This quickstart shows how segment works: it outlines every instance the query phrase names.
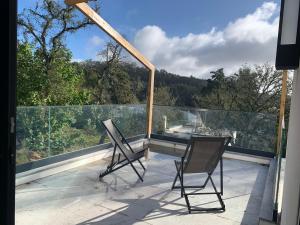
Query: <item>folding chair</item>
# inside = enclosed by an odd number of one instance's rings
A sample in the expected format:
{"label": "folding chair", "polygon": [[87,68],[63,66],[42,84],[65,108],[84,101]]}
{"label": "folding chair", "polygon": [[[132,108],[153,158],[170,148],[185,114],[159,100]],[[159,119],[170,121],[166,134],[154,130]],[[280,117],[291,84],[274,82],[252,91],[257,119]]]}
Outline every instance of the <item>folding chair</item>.
{"label": "folding chair", "polygon": [[[129,144],[118,128],[110,118],[109,120],[103,121],[102,122],[103,126],[104,126],[111,141],[114,147],[112,156],[110,162],[110,163],[105,171],[100,173],[99,178],[100,179],[109,174],[129,164],[133,169],[138,176],[141,181],[143,182],[143,178],[142,177],[133,164],[133,162],[138,161],[144,170],[145,170],[145,166],[141,163],[140,159],[144,156],[146,148],[143,149],[135,152]],[[116,151],[119,150],[118,152]]]}
{"label": "folding chair", "polygon": [[[187,206],[189,213],[192,211],[225,211],[225,205],[221,197],[223,194],[223,163],[222,156],[225,150],[225,147],[230,143],[231,137],[219,137],[197,136],[192,136],[184,154],[180,161],[175,160],[175,165],[177,173],[172,186],[172,189],[181,189],[181,197],[184,196]],[[205,194],[216,194],[220,203],[221,207],[217,208],[199,208],[191,207],[188,196],[191,195],[203,195]],[[204,173],[208,175],[203,185],[188,185],[190,186],[184,184],[184,174],[190,174],[193,173]],[[220,161],[220,191],[218,191],[214,182],[212,178],[212,174]],[[209,180],[213,186],[214,192],[198,192],[186,193],[185,189],[189,188],[203,190],[206,186]],[[176,182],[179,177],[180,186],[175,186]]]}

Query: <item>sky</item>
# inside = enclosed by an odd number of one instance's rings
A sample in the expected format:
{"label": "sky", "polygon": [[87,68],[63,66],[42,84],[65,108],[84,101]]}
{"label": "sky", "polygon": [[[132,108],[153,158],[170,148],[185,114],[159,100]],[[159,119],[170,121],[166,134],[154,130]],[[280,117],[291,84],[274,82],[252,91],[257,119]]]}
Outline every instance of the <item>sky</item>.
{"label": "sky", "polygon": [[[209,72],[223,67],[226,74],[230,74],[236,72],[240,66],[268,63],[274,65],[275,59],[280,5],[278,0],[271,1],[251,0],[211,0],[207,1],[193,0],[180,1],[174,0],[99,0],[101,8],[100,13],[102,17],[116,29],[150,60],[158,69],[163,69],[184,76],[191,76],[202,78],[208,78]],[[65,37],[66,45],[73,52],[73,61],[82,61],[88,59],[97,59],[97,53],[101,51],[106,43],[110,38],[95,25]],[[18,8],[19,12],[26,8],[32,7],[37,0],[19,0]]]}

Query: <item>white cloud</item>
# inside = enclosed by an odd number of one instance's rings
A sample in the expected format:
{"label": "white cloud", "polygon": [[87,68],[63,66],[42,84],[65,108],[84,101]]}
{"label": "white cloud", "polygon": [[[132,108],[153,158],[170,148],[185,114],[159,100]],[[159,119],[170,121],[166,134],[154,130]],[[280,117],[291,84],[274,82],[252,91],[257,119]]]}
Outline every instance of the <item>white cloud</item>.
{"label": "white cloud", "polygon": [[97,47],[103,45],[104,41],[103,39],[102,39],[98,36],[95,35],[91,37],[88,41],[88,43],[94,47]]}
{"label": "white cloud", "polygon": [[84,59],[76,58],[74,60],[74,58],[70,61],[73,62],[78,62],[79,63],[84,61]]}
{"label": "white cloud", "polygon": [[85,45],[85,54],[91,59],[97,60],[97,55],[101,50],[103,47],[105,43],[105,40],[96,35],[94,35],[88,39]]}
{"label": "white cloud", "polygon": [[197,34],[190,33],[183,37],[168,37],[166,33],[158,26],[146,26],[137,32],[134,39],[135,46],[143,53],[159,68],[182,75],[188,76],[192,75],[200,77],[209,76],[209,72],[217,68],[224,67],[226,73],[231,73],[238,69],[243,64],[257,64],[269,62],[273,64],[275,58],[278,26],[278,13],[279,9],[278,5],[272,2],[265,2],[252,13],[229,23],[223,30],[219,30],[212,28],[210,32]]}

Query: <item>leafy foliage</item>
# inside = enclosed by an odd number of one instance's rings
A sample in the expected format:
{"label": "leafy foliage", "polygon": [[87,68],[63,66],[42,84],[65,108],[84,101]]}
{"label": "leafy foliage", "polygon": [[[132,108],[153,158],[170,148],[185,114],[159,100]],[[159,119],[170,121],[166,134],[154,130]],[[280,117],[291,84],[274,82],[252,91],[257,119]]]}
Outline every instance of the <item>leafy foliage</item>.
{"label": "leafy foliage", "polygon": [[62,47],[57,53],[56,58],[52,61],[50,69],[47,74],[45,73],[46,69],[42,57],[40,57],[38,50],[34,50],[30,44],[26,43],[18,43],[17,60],[17,105],[60,105],[81,104],[85,104],[89,103],[90,95],[86,89],[82,87],[84,80],[83,70],[76,64],[71,62],[71,53]]}
{"label": "leafy foliage", "polygon": [[[201,106],[207,108],[242,111],[249,112],[261,112],[276,113],[279,108],[279,103],[281,92],[281,83],[282,75],[279,71],[275,71],[273,67],[267,64],[263,65],[257,66],[253,69],[248,66],[243,66],[236,74],[229,76],[225,76],[223,69],[211,72],[213,78],[208,80],[208,85],[203,89],[202,96],[196,96],[197,103]],[[291,89],[291,82],[288,82],[288,88]]]}
{"label": "leafy foliage", "polygon": [[[19,108],[17,120],[18,143],[19,147],[18,156],[19,162],[41,158],[105,142],[106,138],[100,121],[112,117],[128,137],[145,132],[145,105],[133,106],[116,106],[112,104],[142,104],[146,102],[148,71],[145,69],[123,60],[122,48],[119,44],[112,42],[107,43],[105,49],[100,51],[101,61],[88,60],[80,63],[72,62],[72,54],[65,44],[66,35],[87,27],[92,24],[90,20],[77,16],[74,7],[69,7],[57,1],[45,0],[38,2],[34,8],[24,10],[18,17],[19,33],[23,35],[18,40],[17,65],[17,105],[22,106],[45,106],[62,105],[66,107],[37,107]],[[281,74],[268,64],[251,67],[243,65],[236,74],[226,74],[222,68],[211,72],[211,79],[206,80],[193,77],[184,77],[161,70],[157,70],[155,74],[155,86],[154,103],[159,106],[155,106],[154,121],[159,121],[153,125],[156,132],[164,132],[165,126],[173,126],[180,125],[183,121],[190,123],[189,116],[196,115],[201,119],[201,113],[187,107],[228,110],[227,112],[213,111],[205,116],[208,126],[216,132],[220,129],[238,130],[240,137],[238,137],[239,145],[254,148],[263,141],[260,137],[260,133],[268,134],[264,137],[271,140],[274,135],[268,131],[272,129],[271,125],[262,113],[278,113],[281,88]],[[286,112],[289,111],[290,100],[288,96]],[[183,106],[175,110],[166,106]],[[95,3],[94,7],[97,12],[100,7]],[[239,111],[250,112],[240,114],[233,111]],[[67,105],[82,105],[75,107],[67,107]],[[289,91],[291,87],[290,81],[288,85]],[[265,148],[273,148],[266,145]]]}
{"label": "leafy foliage", "polygon": [[22,44],[18,44],[17,55],[17,105],[34,105],[43,104],[41,97],[41,95],[43,92],[45,85],[47,85],[47,78],[43,70],[43,64],[39,57],[37,57],[33,51],[32,46],[27,43]]}
{"label": "leafy foliage", "polygon": [[[73,33],[88,26],[94,24],[86,17],[81,18],[76,15],[76,10],[74,6],[68,6],[62,2],[50,0],[43,0],[41,1],[37,1],[35,7],[24,9],[23,12],[18,15],[18,20],[17,20],[19,31],[23,35],[21,41],[30,42],[38,49],[41,59],[42,58],[46,68],[46,73],[51,69],[52,61],[57,58],[57,53],[60,49],[65,47],[64,40],[65,36],[69,33]],[[98,4],[94,2],[94,8],[97,13],[100,8]]]}

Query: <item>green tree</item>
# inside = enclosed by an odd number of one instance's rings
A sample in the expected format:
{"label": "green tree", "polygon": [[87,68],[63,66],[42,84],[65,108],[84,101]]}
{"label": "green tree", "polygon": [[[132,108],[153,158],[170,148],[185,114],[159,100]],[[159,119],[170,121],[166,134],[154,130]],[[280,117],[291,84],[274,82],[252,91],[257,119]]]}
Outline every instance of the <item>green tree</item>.
{"label": "green tree", "polygon": [[117,104],[137,103],[138,101],[131,88],[131,83],[129,77],[129,75],[116,64],[117,65],[112,65],[109,71],[108,81],[109,85],[109,90],[111,101]]}
{"label": "green tree", "polygon": [[26,43],[19,43],[17,50],[17,105],[37,105],[42,102],[41,94],[44,88],[47,83],[47,78],[46,74],[42,72],[44,64],[40,58],[34,53],[33,48],[30,44]]}
{"label": "green tree", "polygon": [[[30,42],[37,48],[45,66],[45,72],[47,75],[54,65],[52,63],[57,58],[57,54],[60,55],[60,49],[65,47],[64,39],[68,33],[73,33],[88,26],[94,24],[86,17],[81,18],[76,15],[76,8],[73,6],[67,6],[64,2],[49,0],[43,0],[41,1],[37,1],[35,7],[23,10],[23,12],[18,15],[19,32],[23,34],[23,39],[28,42]],[[95,3],[94,7],[96,11],[99,11],[99,5]]]}
{"label": "green tree", "polygon": [[174,106],[176,102],[176,100],[173,96],[170,90],[170,88],[166,87],[157,87],[159,88],[155,88],[154,93],[154,104],[158,105],[167,106]]}
{"label": "green tree", "polygon": [[208,79],[207,85],[202,91],[201,95],[195,96],[193,97],[199,106],[210,109],[236,110],[236,97],[237,93],[236,88],[236,78],[233,76],[226,77],[224,73],[223,68],[211,72],[212,76],[210,77],[213,79]]}
{"label": "green tree", "polygon": [[[262,65],[258,65],[253,68],[246,66],[241,67],[238,72],[231,76],[225,76],[223,69],[211,72],[213,78],[209,80],[207,87],[203,91],[203,95],[195,96],[195,100],[199,103],[198,104],[207,108],[253,112],[263,112],[276,113],[279,108],[279,103],[281,91],[281,80],[282,76],[281,72],[277,71],[271,66],[267,64]],[[287,87],[290,89],[290,82]]]}
{"label": "green tree", "polygon": [[60,105],[81,104],[85,104],[89,103],[90,95],[87,89],[83,88],[82,84],[84,81],[83,71],[78,64],[71,62],[71,53],[66,49],[61,47],[57,54],[56,58],[52,60],[52,68],[48,70],[48,74],[44,73],[46,65],[43,62],[43,57],[39,54],[39,50],[34,50],[30,44],[26,43],[18,43],[17,60],[17,105]]}
{"label": "green tree", "polygon": [[101,64],[90,63],[86,68],[86,77],[92,77],[87,79],[86,85],[92,88],[93,102],[100,104],[111,104],[109,103],[118,104],[137,103],[138,101],[137,97],[134,94],[132,83],[130,79],[128,74],[124,68],[122,60],[122,46],[117,43],[113,42],[108,42],[105,49],[99,53],[102,60]]}
{"label": "green tree", "polygon": [[[276,71],[273,67],[267,64],[257,66],[253,69],[246,66],[242,67],[235,75],[236,76],[237,88],[238,96],[237,94],[238,109],[244,111],[266,112],[273,113],[277,113],[279,106],[282,84],[282,74],[280,71]],[[288,84],[288,89],[292,88],[290,82]]]}
{"label": "green tree", "polygon": [[57,57],[52,61],[53,69],[49,70],[49,75],[48,79],[49,83],[48,95],[47,97],[48,101],[47,103],[51,105],[78,105],[89,104],[90,100],[90,94],[88,90],[83,87],[84,80],[84,76],[82,68],[76,63],[72,63],[71,60],[72,56],[70,51],[61,47]]}
{"label": "green tree", "polygon": [[[34,8],[24,9],[18,16],[19,33],[18,56],[18,83],[17,100],[19,105],[57,105],[89,103],[89,92],[81,87],[83,80],[83,72],[79,65],[71,62],[71,52],[66,48],[64,43],[66,35],[75,32],[92,24],[87,18],[78,16],[73,6],[69,7],[61,1],[43,0],[37,2]],[[93,6],[97,12],[100,9],[97,3]]]}

